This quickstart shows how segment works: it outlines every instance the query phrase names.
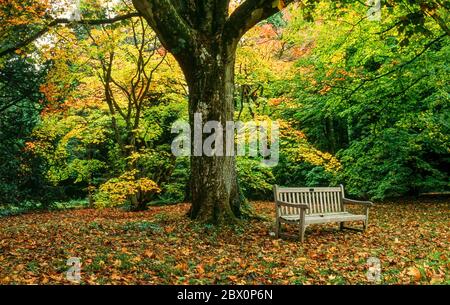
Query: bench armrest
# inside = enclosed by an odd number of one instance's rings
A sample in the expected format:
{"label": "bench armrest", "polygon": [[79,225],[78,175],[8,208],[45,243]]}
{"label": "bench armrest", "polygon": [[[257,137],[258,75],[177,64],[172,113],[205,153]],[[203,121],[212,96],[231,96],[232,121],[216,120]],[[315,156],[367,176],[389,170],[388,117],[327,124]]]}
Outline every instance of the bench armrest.
{"label": "bench armrest", "polygon": [[373,202],[369,201],[362,201],[350,199],[344,197],[343,199],[343,203],[346,204],[350,204],[363,205],[369,207],[373,206],[374,205]]}
{"label": "bench armrest", "polygon": [[295,208],[305,209],[309,209],[308,205],[303,203],[299,203],[293,204],[295,203],[290,203],[282,201],[277,200],[275,201],[277,206],[283,206]]}

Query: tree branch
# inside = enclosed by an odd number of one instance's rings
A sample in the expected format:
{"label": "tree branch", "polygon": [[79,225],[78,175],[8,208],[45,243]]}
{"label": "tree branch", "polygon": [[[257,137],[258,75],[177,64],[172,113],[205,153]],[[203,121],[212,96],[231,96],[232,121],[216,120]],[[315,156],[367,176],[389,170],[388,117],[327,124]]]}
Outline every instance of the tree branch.
{"label": "tree branch", "polygon": [[362,79],[361,83],[355,88],[354,88],[346,98],[346,99],[350,99],[352,95],[365,86],[366,83],[374,81],[387,76],[402,69],[404,67],[412,63],[423,54],[432,46],[436,43],[440,41],[445,37],[448,35],[446,34],[442,34],[425,45],[423,49],[418,53],[410,59],[403,63],[395,67],[395,68],[384,73],[367,79]]}
{"label": "tree branch", "polygon": [[231,15],[225,23],[224,34],[229,42],[233,43],[237,43],[246,32],[261,21],[266,19],[271,16],[280,11],[280,8],[285,6],[295,1],[295,0],[247,0],[239,6]]}
{"label": "tree branch", "polygon": [[187,49],[192,48],[194,43],[196,34],[194,29],[188,24],[174,4],[173,0],[132,0],[133,4],[135,7],[142,15],[157,34],[159,39],[166,49],[176,56],[183,53]]}
{"label": "tree branch", "polygon": [[112,24],[121,21],[140,16],[140,13],[136,12],[133,12],[128,14],[117,16],[113,18],[107,19],[99,19],[74,21],[66,18],[58,18],[51,21],[40,30],[35,33],[22,41],[11,47],[4,49],[0,51],[0,57],[11,54],[23,47],[27,46],[27,45],[36,40],[40,37],[46,34],[51,28],[61,24],[78,24],[93,25]]}

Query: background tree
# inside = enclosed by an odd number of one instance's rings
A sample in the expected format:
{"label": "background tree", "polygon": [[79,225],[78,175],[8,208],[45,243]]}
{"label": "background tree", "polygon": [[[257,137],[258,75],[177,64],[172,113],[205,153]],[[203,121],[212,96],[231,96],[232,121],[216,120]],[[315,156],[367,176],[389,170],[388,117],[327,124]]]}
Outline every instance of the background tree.
{"label": "background tree", "polygon": [[[449,49],[448,36],[445,31],[433,18],[425,17],[421,23],[415,23],[416,31],[392,28],[408,8],[414,12],[414,3],[409,6],[395,6],[379,21],[365,20],[366,10],[354,8],[337,12],[331,3],[322,2],[313,24],[295,12],[284,36],[290,44],[303,43],[307,51],[297,62],[298,72],[292,83],[296,107],[281,105],[282,117],[295,117],[298,126],[318,148],[335,154],[342,161],[342,170],[338,177],[349,192],[360,197],[379,199],[423,192],[448,190],[449,149],[448,144],[449,127],[448,123],[448,74],[445,70]],[[331,30],[335,34],[330,37]]]}
{"label": "background tree", "polygon": [[[142,210],[153,197],[156,186],[167,183],[176,164],[175,158],[170,152],[170,126],[171,122],[179,118],[180,109],[170,108],[175,113],[166,115],[161,111],[158,120],[169,120],[163,124],[167,128],[161,133],[155,129],[156,121],[150,118],[150,107],[165,106],[177,103],[183,108],[183,84],[181,75],[174,61],[160,45],[149,27],[139,16],[124,23],[93,28],[83,27],[73,30],[67,29],[58,33],[58,37],[63,37],[66,43],[52,48],[52,53],[60,54],[55,60],[55,67],[51,72],[43,89],[49,99],[61,96],[64,100],[62,106],[49,116],[43,116],[45,120],[36,133],[37,139],[46,149],[39,149],[38,153],[46,158],[51,165],[49,175],[50,181],[58,184],[67,180],[77,183],[88,182],[90,191],[95,186],[100,187],[100,193],[95,196],[98,206],[128,204],[132,210]],[[77,80],[71,93],[64,90],[71,85],[73,79]],[[158,143],[160,137],[167,137],[163,140],[169,144],[163,145]],[[106,149],[109,157],[102,156],[101,152]],[[53,117],[58,117],[59,121],[54,121]],[[122,189],[126,194],[119,193]],[[115,184],[117,189],[113,192]]]}
{"label": "background tree", "polygon": [[0,67],[0,185],[0,205],[11,204],[18,204],[25,200],[30,200],[33,195],[42,195],[46,193],[40,185],[44,181],[40,171],[45,165],[26,151],[27,143],[31,138],[32,131],[39,119],[39,113],[45,104],[45,100],[38,87],[44,82],[48,66],[44,65],[37,69],[34,60],[16,55],[11,55]]}

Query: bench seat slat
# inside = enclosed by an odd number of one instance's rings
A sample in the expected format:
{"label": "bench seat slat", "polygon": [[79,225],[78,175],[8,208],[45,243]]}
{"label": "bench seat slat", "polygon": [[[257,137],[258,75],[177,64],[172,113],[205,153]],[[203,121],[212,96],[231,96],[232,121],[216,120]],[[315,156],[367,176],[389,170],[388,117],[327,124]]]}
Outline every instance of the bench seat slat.
{"label": "bench seat slat", "polygon": [[[329,213],[325,214],[305,215],[305,224],[317,224],[334,222],[355,221],[361,221],[365,219],[366,215],[361,215],[353,214],[346,212],[341,212],[339,213]],[[281,219],[288,222],[297,222],[301,219],[299,215],[292,214],[290,215],[284,215],[280,216]]]}

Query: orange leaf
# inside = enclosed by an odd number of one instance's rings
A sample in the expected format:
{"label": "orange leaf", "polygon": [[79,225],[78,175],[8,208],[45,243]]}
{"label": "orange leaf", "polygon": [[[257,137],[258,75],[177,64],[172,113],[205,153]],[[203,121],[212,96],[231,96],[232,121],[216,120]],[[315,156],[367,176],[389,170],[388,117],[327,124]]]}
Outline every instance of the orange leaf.
{"label": "orange leaf", "polygon": [[203,265],[199,264],[196,268],[199,274],[203,274],[205,271]]}
{"label": "orange leaf", "polygon": [[227,277],[232,281],[235,282],[237,281],[237,277],[233,275],[231,275]]}
{"label": "orange leaf", "polygon": [[415,280],[418,281],[421,279],[421,274],[419,269],[415,267],[411,267],[407,269],[409,270],[408,271],[407,274],[413,277],[414,277]]}
{"label": "orange leaf", "polygon": [[18,264],[20,265],[17,265],[15,269],[18,271],[20,271],[24,269],[26,267],[22,264]]}

